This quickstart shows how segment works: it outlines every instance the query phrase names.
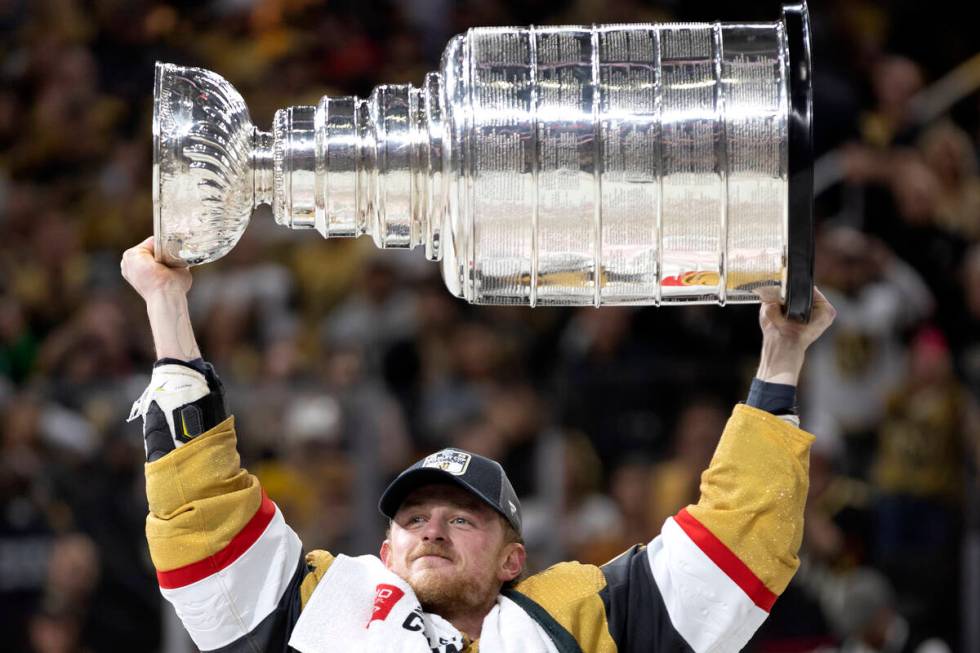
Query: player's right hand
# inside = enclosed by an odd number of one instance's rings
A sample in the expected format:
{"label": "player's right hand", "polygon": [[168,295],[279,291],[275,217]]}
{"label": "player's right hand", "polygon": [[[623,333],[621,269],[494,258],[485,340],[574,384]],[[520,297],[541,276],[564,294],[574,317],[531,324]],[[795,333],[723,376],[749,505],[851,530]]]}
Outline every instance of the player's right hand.
{"label": "player's right hand", "polygon": [[828,329],[836,317],[837,311],[818,288],[813,288],[813,304],[810,320],[806,323],[798,322],[783,315],[780,304],[764,300],[760,308],[759,321],[764,340],[769,341],[781,341],[782,347],[787,349],[798,348],[801,354]]}
{"label": "player's right hand", "polygon": [[189,268],[173,268],[155,260],[154,253],[154,238],[150,236],[139,244],[125,251],[121,261],[121,274],[133,288],[147,301],[156,295],[169,293],[186,294],[193,283]]}

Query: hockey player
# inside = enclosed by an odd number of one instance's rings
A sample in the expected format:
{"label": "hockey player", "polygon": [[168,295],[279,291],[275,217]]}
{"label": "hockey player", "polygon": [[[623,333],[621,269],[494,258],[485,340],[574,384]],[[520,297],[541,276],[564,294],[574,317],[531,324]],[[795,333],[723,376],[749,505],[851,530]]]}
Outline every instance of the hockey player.
{"label": "hockey player", "polygon": [[221,386],[212,368],[202,360],[188,315],[186,295],[191,285],[191,272],[156,263],[149,238],[123,255],[122,274],[145,300],[158,358],[150,383],[130,418],[143,417],[149,513],[145,531],[163,595],[174,607],[197,646],[206,651],[505,652],[737,651],[751,638],[797,569],[812,436],[799,429],[794,409],[795,387],[807,347],[830,325],[836,312],[818,291],[810,324],[788,323],[775,303],[763,303],[760,314],[763,343],[760,365],[746,403],[736,406],[702,482],[700,500],[667,520],[659,537],[635,546],[601,567],[566,561],[519,581],[525,562],[519,501],[499,463],[455,448],[434,453],[403,471],[384,492],[378,505],[391,524],[378,556],[349,557],[316,550],[307,552],[256,478],[240,467],[233,418],[225,415]]}

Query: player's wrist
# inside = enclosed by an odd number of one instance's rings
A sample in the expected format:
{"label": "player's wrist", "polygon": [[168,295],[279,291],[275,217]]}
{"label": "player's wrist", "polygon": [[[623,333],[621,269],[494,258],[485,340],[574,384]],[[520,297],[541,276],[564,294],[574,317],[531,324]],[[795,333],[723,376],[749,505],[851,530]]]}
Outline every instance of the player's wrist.
{"label": "player's wrist", "polygon": [[764,338],[760,362],[756,377],[763,382],[797,386],[805,357],[805,347],[799,343],[777,338]]}
{"label": "player's wrist", "polygon": [[144,294],[144,300],[146,304],[148,312],[160,312],[173,311],[187,304],[187,297],[186,293],[174,287],[159,287]]}
{"label": "player's wrist", "polygon": [[147,312],[154,340],[157,359],[170,358],[186,361],[202,357],[195,338],[190,320],[186,294],[182,292],[162,292],[149,295],[146,299]]}
{"label": "player's wrist", "polygon": [[161,275],[148,279],[144,277],[137,280],[134,286],[146,303],[169,297],[186,297],[191,285],[188,278],[171,275]]}

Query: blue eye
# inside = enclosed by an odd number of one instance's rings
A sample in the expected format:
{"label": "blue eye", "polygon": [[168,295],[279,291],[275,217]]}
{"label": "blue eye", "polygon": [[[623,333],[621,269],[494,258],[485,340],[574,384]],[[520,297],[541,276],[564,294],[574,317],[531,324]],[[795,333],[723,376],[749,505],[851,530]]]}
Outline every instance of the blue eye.
{"label": "blue eye", "polygon": [[456,517],[451,520],[451,522],[456,523],[471,524],[470,520],[464,517]]}

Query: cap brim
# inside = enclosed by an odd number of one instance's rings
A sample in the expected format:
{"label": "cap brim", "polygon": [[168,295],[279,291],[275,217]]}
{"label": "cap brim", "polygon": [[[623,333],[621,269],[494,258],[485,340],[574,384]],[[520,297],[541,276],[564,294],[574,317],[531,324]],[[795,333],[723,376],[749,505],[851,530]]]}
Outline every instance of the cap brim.
{"label": "cap brim", "polygon": [[393,481],[383,493],[379,502],[379,510],[386,518],[393,519],[407,496],[414,490],[426,484],[446,483],[453,484],[467,491],[481,500],[507,519],[507,517],[492,500],[465,482],[460,477],[436,468],[417,468],[406,471]]}

